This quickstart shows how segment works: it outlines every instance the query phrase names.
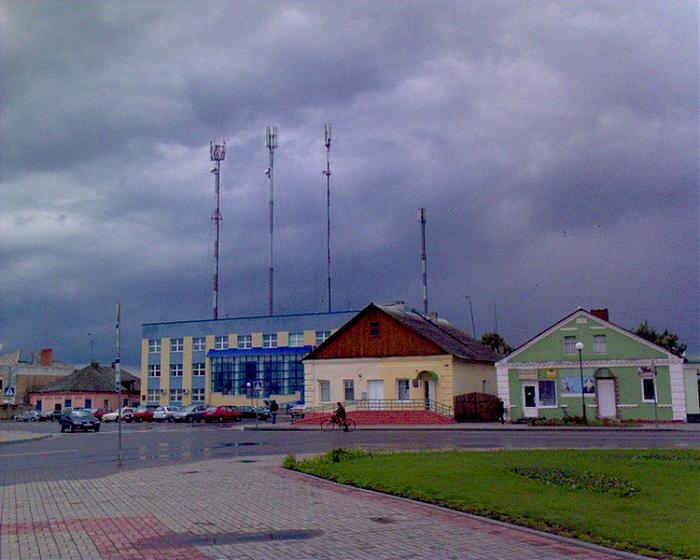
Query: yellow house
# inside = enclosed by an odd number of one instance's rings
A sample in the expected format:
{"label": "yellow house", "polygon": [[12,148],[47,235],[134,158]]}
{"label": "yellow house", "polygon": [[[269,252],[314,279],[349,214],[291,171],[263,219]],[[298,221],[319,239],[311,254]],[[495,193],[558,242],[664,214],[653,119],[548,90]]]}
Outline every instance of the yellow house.
{"label": "yellow house", "polygon": [[450,415],[455,396],[470,393],[496,394],[496,372],[494,364],[498,357],[492,350],[472,338],[465,332],[433,314],[426,316],[402,303],[388,305],[370,304],[306,357],[304,361],[306,407],[328,408],[338,401],[360,408],[364,407],[379,410],[419,408]]}

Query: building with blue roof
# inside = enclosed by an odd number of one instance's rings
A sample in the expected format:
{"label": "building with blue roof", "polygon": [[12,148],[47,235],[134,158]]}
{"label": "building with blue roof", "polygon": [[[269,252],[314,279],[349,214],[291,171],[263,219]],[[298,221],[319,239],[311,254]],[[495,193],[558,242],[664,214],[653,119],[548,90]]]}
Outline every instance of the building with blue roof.
{"label": "building with blue roof", "polygon": [[260,389],[253,395],[259,398],[274,399],[281,403],[302,400],[304,396],[304,372],[302,360],[314,348],[323,342],[335,331],[356,315],[356,311],[340,311],[328,313],[309,313],[202,320],[143,323],[141,357],[141,404],[182,405],[203,402],[213,405],[237,406],[250,404],[251,390]]}

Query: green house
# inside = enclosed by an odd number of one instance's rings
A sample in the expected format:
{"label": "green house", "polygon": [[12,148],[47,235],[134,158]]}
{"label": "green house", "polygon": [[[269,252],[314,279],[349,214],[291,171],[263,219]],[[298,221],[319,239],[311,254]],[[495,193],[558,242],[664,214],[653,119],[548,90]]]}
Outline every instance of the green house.
{"label": "green house", "polygon": [[686,421],[686,409],[684,389],[683,359],[656,345],[641,338],[609,321],[607,309],[589,311],[579,308],[496,363],[498,394],[504,403],[507,417],[512,421],[533,418],[562,418],[566,416],[582,416],[584,401],[588,418],[606,419],[660,421]]}

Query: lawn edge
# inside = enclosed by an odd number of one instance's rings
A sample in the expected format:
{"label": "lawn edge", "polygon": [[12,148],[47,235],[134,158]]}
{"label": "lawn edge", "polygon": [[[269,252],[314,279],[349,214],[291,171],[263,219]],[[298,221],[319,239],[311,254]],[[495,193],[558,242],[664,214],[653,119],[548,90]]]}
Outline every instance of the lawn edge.
{"label": "lawn edge", "polygon": [[[662,560],[691,560],[696,557],[679,556],[665,551],[652,549],[639,545],[608,540],[588,533],[577,533],[562,527],[549,525],[544,521],[539,521],[525,517],[512,517],[506,514],[496,512],[490,513],[476,510],[468,511],[454,508],[444,502],[427,500],[408,496],[383,489],[364,486],[351,482],[343,482],[317,474],[306,472],[293,466],[283,465],[279,467],[302,476],[324,481],[342,487],[350,487],[359,491],[377,495],[390,496],[397,499],[421,504],[428,507],[446,511],[527,533],[555,538],[564,543],[577,545],[597,551],[617,554],[625,558],[638,560],[652,558]],[[304,458],[309,459],[319,456],[315,454]],[[388,451],[389,455],[395,451]],[[395,452],[407,452],[403,450]]]}

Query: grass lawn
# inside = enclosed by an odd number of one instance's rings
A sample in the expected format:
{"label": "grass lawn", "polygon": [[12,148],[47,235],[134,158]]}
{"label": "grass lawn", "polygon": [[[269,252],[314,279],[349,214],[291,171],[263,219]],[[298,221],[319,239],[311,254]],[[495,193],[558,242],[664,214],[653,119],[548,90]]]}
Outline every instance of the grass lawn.
{"label": "grass lawn", "polygon": [[700,450],[554,450],[411,452],[370,454],[358,449],[332,451],[320,457],[299,461],[287,457],[285,467],[348,484],[416,499],[564,535],[572,536],[616,548],[659,557],[700,558]]}

